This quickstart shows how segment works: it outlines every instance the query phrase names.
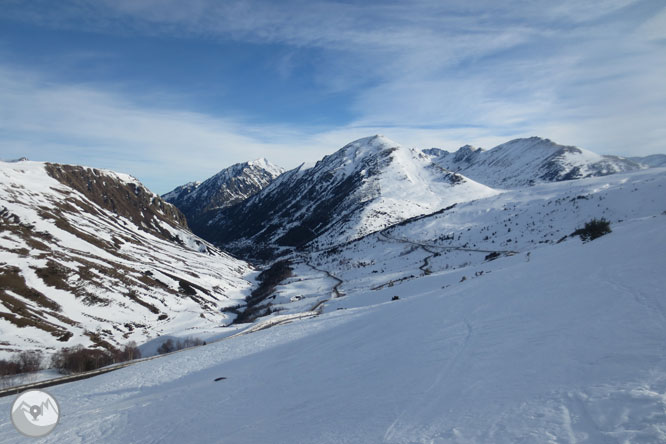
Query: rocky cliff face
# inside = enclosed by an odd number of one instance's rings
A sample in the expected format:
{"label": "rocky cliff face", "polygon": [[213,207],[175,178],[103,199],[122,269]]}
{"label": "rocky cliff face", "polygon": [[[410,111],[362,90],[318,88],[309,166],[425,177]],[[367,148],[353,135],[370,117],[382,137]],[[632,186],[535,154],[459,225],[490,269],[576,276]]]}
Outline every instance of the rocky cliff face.
{"label": "rocky cliff face", "polygon": [[158,220],[174,227],[187,228],[187,220],[181,211],[144,187],[140,182],[131,176],[110,171],[72,165],[66,165],[47,163],[44,168],[49,175],[64,185],[80,193],[95,204],[120,216],[129,219],[139,227],[163,238],[170,238],[171,233],[161,225]]}
{"label": "rocky cliff face", "polygon": [[181,186],[162,196],[166,201],[178,207],[192,223],[196,224],[201,216],[210,211],[231,206],[254,195],[263,189],[285,170],[270,163],[265,158],[233,165],[223,170],[201,183],[193,182]]}

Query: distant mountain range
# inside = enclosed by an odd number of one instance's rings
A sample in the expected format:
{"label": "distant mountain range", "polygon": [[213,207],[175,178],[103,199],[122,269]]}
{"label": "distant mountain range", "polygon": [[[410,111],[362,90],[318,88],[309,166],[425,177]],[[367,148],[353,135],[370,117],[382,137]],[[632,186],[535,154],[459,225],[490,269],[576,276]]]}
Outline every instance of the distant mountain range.
{"label": "distant mountain range", "polygon": [[[503,189],[632,171],[658,164],[660,157],[626,159],[618,156],[604,156],[572,146],[559,145],[550,140],[537,137],[516,139],[488,150],[467,145],[453,152],[432,148],[421,151],[405,148],[381,135],[356,140],[311,166],[302,165],[275,178],[279,170],[275,167],[250,169],[247,164],[237,164],[209,179],[201,185],[187,184],[163,196],[186,214],[194,232],[221,247],[247,258],[267,259],[296,248],[324,248],[361,237],[411,217],[435,211],[449,205],[488,196]],[[245,192],[230,192],[229,183],[250,183]]]}
{"label": "distant mountain range", "polygon": [[654,155],[650,155],[642,157],[632,157],[628,158],[628,159],[637,163],[645,167],[653,168],[656,167],[666,167],[666,154],[656,154]]}
{"label": "distant mountain range", "polygon": [[434,148],[423,151],[432,156],[434,162],[449,170],[458,172],[494,188],[516,188],[544,182],[553,182],[599,176],[641,169],[641,165],[635,161],[616,156],[604,156],[572,146],[559,145],[550,140],[537,137],[524,139],[516,139],[488,150],[467,145],[454,152]]}
{"label": "distant mountain range", "polygon": [[[79,166],[23,161],[0,164],[0,360],[26,350],[42,351],[46,357],[64,347],[112,348],[137,340],[144,356],[175,348],[164,342],[194,336],[207,344],[152,359],[129,362],[127,367],[56,388],[68,407],[67,417],[49,435],[53,442],[80,441],[83,436],[106,442],[162,441],[185,442],[574,442],[663,442],[666,323],[664,256],[666,245],[666,169],[661,155],[627,159],[596,154],[540,138],[517,139],[488,150],[465,146],[455,151],[410,149],[379,135],[356,140],[311,165],[303,165],[285,172],[263,160],[234,165],[204,182],[186,184],[160,198],[127,174]],[[0,442],[12,442],[20,438],[8,420],[0,423]],[[33,421],[25,412],[30,402],[13,411],[17,426]],[[0,379],[2,385],[39,378],[40,374]]]}
{"label": "distant mountain range", "polygon": [[235,205],[208,212],[204,217],[190,223],[194,232],[210,241],[244,257],[265,259],[295,247],[323,248],[354,239],[414,216],[431,212],[460,201],[492,195],[495,191],[486,186],[440,167],[421,151],[405,148],[381,135],[356,140],[311,166],[303,165],[283,174],[254,196]]}
{"label": "distant mountain range", "polygon": [[215,175],[202,182],[191,182],[178,187],[162,196],[164,200],[175,205],[184,213],[188,220],[196,221],[206,212],[231,206],[249,198],[259,192],[273,180],[285,171],[283,169],[270,163],[265,158],[236,164],[224,169]]}
{"label": "distant mountain range", "polygon": [[[539,138],[516,139],[489,150],[465,146],[452,153],[435,148],[420,150],[405,147],[380,135],[356,140],[312,165],[302,165],[287,172],[263,159],[233,165],[201,183],[188,183],[160,197],[149,191],[137,179],[121,173],[78,166],[26,161],[0,162],[0,283],[0,329],[0,354],[31,348],[53,350],[76,343],[110,348],[131,340],[142,342],[159,334],[204,330],[232,322],[244,306],[254,284],[253,269],[245,260],[268,263],[278,258],[339,247],[409,220],[498,195],[506,189],[633,171],[664,164],[665,155],[629,159],[601,155]],[[244,260],[233,258],[222,250],[229,251]]]}

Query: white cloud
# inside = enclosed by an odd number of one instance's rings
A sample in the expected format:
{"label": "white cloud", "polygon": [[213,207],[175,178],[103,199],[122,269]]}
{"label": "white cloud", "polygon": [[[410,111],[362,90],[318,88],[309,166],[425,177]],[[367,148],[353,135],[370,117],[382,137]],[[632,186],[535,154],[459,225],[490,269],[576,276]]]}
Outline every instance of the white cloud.
{"label": "white cloud", "polygon": [[[10,158],[26,155],[32,159],[89,164],[95,166],[122,170],[133,174],[162,191],[166,187],[210,174],[232,163],[265,156],[276,162],[292,166],[296,160],[308,156],[302,153],[303,146],[284,144],[291,138],[290,134],[277,128],[251,126],[198,113],[168,109],[152,109],[139,106],[116,94],[80,86],[50,84],[42,79],[23,72],[1,69],[0,77],[0,133],[4,134],[0,142],[1,157]],[[272,142],[261,141],[272,137]]]}
{"label": "white cloud", "polygon": [[239,120],[169,107],[147,107],[107,89],[48,83],[48,78],[7,68],[0,70],[0,127],[3,158],[23,155],[56,161],[81,162],[87,159],[96,166],[119,169],[132,173],[162,191],[188,180],[201,179],[234,162],[262,156],[286,167],[317,159],[356,138],[380,132],[408,146],[455,148],[466,143],[490,147],[514,137],[538,135],[604,153],[639,155],[665,151],[666,57],[663,41],[664,8],[651,1],[605,0],[591,4],[577,1],[453,2],[429,1],[365,3],[307,1],[301,0],[286,2],[193,0],[189,2],[148,0],[76,1],[23,4],[9,2],[4,13],[9,17],[57,27],[71,27],[110,33],[167,34],[178,37],[235,40],[288,45],[277,73],[290,77],[300,47],[317,48],[324,51],[314,74],[324,90],[353,92],[351,107],[356,119],[340,128],[313,128],[294,125],[255,125]]}
{"label": "white cloud", "polygon": [[[197,113],[166,109],[142,107],[113,93],[81,86],[53,84],[34,74],[2,68],[0,72],[0,102],[4,104],[0,111],[0,157],[8,159],[23,156],[33,159],[65,163],[78,163],[127,172],[136,176],[158,192],[164,192],[186,181],[205,178],[230,164],[264,156],[273,162],[290,168],[304,161],[314,161],[355,139],[377,133],[384,133],[398,142],[412,146],[446,146],[453,148],[468,141],[467,136],[476,134],[475,142],[489,135],[477,130],[421,130],[352,125],[335,129],[295,128],[284,126],[259,126]],[[504,140],[495,137],[497,143]]]}

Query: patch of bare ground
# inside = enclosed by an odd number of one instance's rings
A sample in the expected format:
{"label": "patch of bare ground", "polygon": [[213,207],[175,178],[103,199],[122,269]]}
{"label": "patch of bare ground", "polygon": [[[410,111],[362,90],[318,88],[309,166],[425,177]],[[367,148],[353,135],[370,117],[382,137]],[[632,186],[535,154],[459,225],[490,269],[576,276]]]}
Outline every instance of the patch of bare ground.
{"label": "patch of bare ground", "polygon": [[244,323],[251,322],[261,316],[265,316],[273,311],[269,303],[263,303],[274,291],[276,286],[286,279],[292,276],[292,268],[289,260],[282,260],[274,263],[267,269],[261,272],[257,278],[259,285],[246,299],[246,307],[237,317],[233,323]]}
{"label": "patch of bare ground", "polygon": [[103,208],[131,220],[139,227],[164,239],[175,240],[169,231],[161,226],[157,221],[163,221],[172,226],[187,228],[187,222],[185,216],[174,206],[162,200],[159,196],[155,195],[139,184],[120,180],[107,175],[97,169],[78,166],[53,164],[46,164],[46,171],[51,177],[81,193],[88,199]]}

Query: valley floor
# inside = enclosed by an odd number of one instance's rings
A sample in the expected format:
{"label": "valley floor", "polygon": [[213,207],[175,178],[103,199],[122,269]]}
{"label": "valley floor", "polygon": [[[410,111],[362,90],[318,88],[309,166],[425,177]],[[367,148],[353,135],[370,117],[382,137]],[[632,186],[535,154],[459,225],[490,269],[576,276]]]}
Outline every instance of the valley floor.
{"label": "valley floor", "polygon": [[[613,233],[585,244],[576,238],[530,252],[479,263],[470,269],[435,269],[429,274],[375,290],[350,281],[346,293],[325,303],[323,314],[149,361],[91,379],[49,388],[61,406],[61,423],[41,442],[200,443],[499,443],[666,442],[666,275],[663,268],[666,245],[666,214],[637,217],[613,226]],[[312,292],[329,297],[335,280],[312,268],[310,286],[322,287]],[[8,414],[0,416],[0,442],[24,442],[11,425]],[[408,273],[418,273],[426,252],[413,250],[413,269]],[[8,411],[13,398],[0,398],[0,411]]]}

